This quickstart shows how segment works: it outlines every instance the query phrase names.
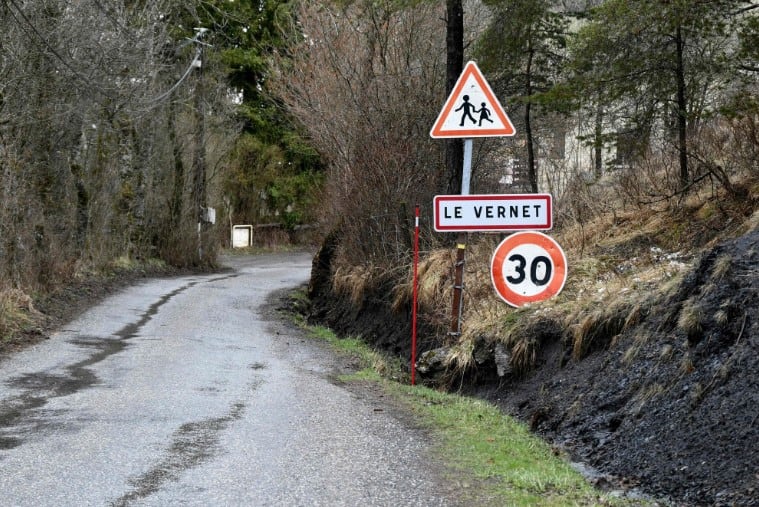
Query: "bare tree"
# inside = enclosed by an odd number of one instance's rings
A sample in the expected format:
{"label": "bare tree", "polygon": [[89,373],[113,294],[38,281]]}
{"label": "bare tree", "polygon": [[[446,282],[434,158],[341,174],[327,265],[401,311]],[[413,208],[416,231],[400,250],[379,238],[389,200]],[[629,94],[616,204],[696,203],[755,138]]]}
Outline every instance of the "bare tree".
{"label": "bare tree", "polygon": [[274,90],[301,122],[309,137],[329,163],[324,219],[327,228],[339,227],[343,231],[342,256],[353,264],[373,263],[380,266],[394,266],[407,255],[410,247],[409,223],[414,203],[430,205],[434,194],[446,185],[443,147],[429,138],[428,132],[444,98],[444,27],[439,21],[442,16],[439,6],[422,3],[405,9],[396,8],[392,2],[354,2],[345,8],[309,1],[302,4],[289,59],[279,61],[279,74],[273,81]]}
{"label": "bare tree", "polygon": [[[224,72],[213,55],[207,59],[207,81],[200,99],[191,77],[196,70],[197,45],[180,35],[175,24],[196,2],[161,0],[154,2],[119,2],[108,0],[73,2],[62,0],[30,1],[4,0],[0,5],[0,176],[3,197],[0,208],[0,257],[4,260],[0,284],[22,287],[53,283],[89,266],[103,265],[121,256],[135,258],[164,254],[176,263],[196,263],[194,244],[197,211],[187,205],[191,188],[187,173],[177,170],[191,162],[193,154],[202,152],[207,159],[208,195],[214,195],[214,170],[229,148],[228,142],[218,140],[236,133],[225,91]],[[206,106],[208,127],[201,141],[197,141],[198,99]]]}

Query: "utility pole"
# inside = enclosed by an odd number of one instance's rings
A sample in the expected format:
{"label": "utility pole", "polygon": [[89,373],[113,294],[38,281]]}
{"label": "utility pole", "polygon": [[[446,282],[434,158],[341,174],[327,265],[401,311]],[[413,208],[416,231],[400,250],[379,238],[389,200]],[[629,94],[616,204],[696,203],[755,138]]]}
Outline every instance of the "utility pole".
{"label": "utility pole", "polygon": [[[463,34],[464,30],[463,19],[463,9],[462,0],[446,0],[446,95],[450,94],[463,69]],[[459,139],[450,139],[445,142],[446,169],[448,174],[448,194],[458,192],[461,187],[461,170],[463,163],[463,141]]]}
{"label": "utility pole", "polygon": [[206,196],[205,124],[205,98],[203,68],[203,56],[205,43],[200,40],[208,30],[208,28],[195,28],[197,34],[193,40],[197,45],[196,58],[193,65],[198,69],[194,97],[194,109],[196,116],[196,125],[194,154],[192,168],[193,173],[192,202],[195,207],[197,218],[198,263],[202,263],[204,258],[203,241],[204,224],[206,220],[205,214],[207,209]]}

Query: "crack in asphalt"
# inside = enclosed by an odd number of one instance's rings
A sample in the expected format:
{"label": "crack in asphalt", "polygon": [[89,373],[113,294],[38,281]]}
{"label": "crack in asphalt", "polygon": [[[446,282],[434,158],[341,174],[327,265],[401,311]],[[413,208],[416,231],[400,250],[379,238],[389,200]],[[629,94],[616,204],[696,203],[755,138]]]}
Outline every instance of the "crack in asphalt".
{"label": "crack in asphalt", "polygon": [[178,480],[183,472],[191,468],[198,466],[215,455],[219,447],[220,433],[226,429],[229,424],[241,418],[246,407],[243,402],[238,402],[232,405],[228,413],[218,418],[211,418],[183,424],[174,434],[172,443],[168,448],[165,458],[151,469],[142,475],[129,481],[135,488],[110,504],[115,507],[127,506],[132,502],[145,498],[159,491],[164,483]]}
{"label": "crack in asphalt", "polygon": [[[65,367],[63,374],[39,372],[25,374],[7,381],[8,385],[23,390],[22,394],[3,400],[0,410],[0,449],[11,449],[24,443],[23,435],[40,434],[39,430],[54,426],[39,410],[51,399],[70,395],[97,384],[99,379],[89,367],[125,350],[129,345],[128,340],[137,336],[139,332],[158,312],[161,307],[179,294],[197,285],[200,281],[192,281],[162,296],[146,310],[136,322],[128,324],[113,334],[117,339],[92,336],[79,336],[69,342],[83,348],[97,349],[89,357]],[[240,274],[232,274],[203,281],[207,283],[236,277]]]}

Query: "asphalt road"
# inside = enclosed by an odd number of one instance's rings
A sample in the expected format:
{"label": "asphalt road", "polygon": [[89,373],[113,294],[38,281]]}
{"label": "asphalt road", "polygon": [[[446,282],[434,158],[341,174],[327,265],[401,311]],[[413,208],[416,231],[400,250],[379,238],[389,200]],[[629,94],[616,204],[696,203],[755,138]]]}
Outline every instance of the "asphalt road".
{"label": "asphalt road", "polygon": [[337,362],[330,354],[264,310],[272,292],[304,283],[309,276],[311,257],[304,254],[232,258],[234,271],[212,275],[153,280],[128,288],[98,305],[43,342],[0,362],[0,506],[166,505],[325,506],[426,506],[455,504],[441,489],[438,469],[428,461],[428,439],[389,411],[329,380]]}

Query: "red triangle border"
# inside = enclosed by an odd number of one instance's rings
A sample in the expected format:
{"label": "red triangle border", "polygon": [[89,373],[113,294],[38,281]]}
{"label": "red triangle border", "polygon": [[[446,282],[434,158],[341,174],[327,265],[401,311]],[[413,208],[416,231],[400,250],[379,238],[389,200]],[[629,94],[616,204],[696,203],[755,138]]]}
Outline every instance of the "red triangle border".
{"label": "red triangle border", "polygon": [[[474,61],[470,61],[466,65],[454,87],[430,132],[430,136],[434,138],[460,138],[483,137],[512,136],[516,133],[513,125],[487,82]],[[505,127],[501,128],[481,129],[483,128],[471,129],[443,130],[443,126],[446,122],[469,76],[473,76],[493,108],[495,114]]]}

